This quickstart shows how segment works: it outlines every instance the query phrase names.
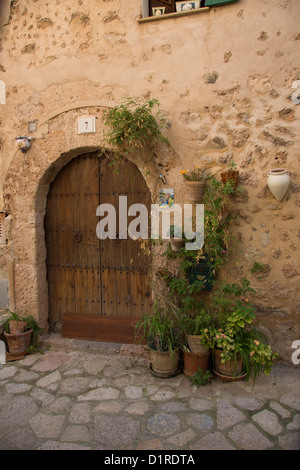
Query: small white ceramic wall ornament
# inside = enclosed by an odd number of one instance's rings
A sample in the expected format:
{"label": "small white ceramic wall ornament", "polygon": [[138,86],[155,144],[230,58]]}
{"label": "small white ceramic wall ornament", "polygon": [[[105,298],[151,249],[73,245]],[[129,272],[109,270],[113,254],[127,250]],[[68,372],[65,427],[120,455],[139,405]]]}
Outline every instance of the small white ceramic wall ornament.
{"label": "small white ceramic wall ornament", "polygon": [[288,173],[286,169],[282,168],[278,168],[280,169],[272,169],[269,171],[268,178],[268,186],[270,190],[279,203],[283,198],[288,188],[290,182],[290,178]]}

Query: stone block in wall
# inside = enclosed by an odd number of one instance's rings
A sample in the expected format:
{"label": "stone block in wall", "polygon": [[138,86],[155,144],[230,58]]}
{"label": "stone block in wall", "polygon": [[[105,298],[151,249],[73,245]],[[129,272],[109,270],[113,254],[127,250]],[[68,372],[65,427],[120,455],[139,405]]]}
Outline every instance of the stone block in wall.
{"label": "stone block in wall", "polygon": [[9,308],[9,283],[7,279],[0,279],[0,308]]}

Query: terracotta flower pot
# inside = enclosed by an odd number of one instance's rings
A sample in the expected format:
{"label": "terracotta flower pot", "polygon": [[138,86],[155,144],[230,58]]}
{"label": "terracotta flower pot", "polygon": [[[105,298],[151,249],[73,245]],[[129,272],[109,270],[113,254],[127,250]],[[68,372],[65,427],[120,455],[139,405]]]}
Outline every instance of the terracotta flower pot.
{"label": "terracotta flower pot", "polygon": [[163,352],[151,349],[150,350],[150,356],[152,371],[157,375],[164,377],[172,376],[178,372],[179,368],[179,356],[178,351],[174,350],[172,354],[169,351]]}
{"label": "terracotta flower pot", "polygon": [[218,349],[214,349],[214,367],[216,371],[217,372],[222,375],[228,377],[235,377],[241,375],[243,371],[243,365],[241,357],[237,357],[237,358],[236,362],[232,360],[227,361],[223,363],[221,361],[221,356],[222,350]]}
{"label": "terracotta flower pot", "polygon": [[184,239],[177,239],[171,238],[170,241],[172,250],[175,251],[179,251],[184,245]]}
{"label": "terracotta flower pot", "polygon": [[11,353],[20,354],[24,354],[29,347],[31,341],[32,329],[29,330],[23,333],[11,334],[4,332],[4,335],[6,338],[8,346],[8,351]]}
{"label": "terracotta flower pot", "polygon": [[200,335],[188,335],[187,338],[188,345],[191,352],[192,353],[196,354],[201,353],[207,353],[209,350],[209,348],[201,343],[202,336]]}
{"label": "terracotta flower pot", "polygon": [[195,202],[201,202],[205,193],[207,185],[207,183],[202,181],[185,181],[186,189],[187,187],[188,196],[189,200]]}
{"label": "terracotta flower pot", "polygon": [[196,354],[183,350],[184,370],[184,374],[190,376],[191,376],[197,372],[200,367],[202,371],[202,372],[206,372],[208,369],[210,353],[209,349],[207,352],[203,353]]}
{"label": "terracotta flower pot", "polygon": [[226,170],[228,171],[221,172],[220,177],[221,175],[221,179],[224,184],[228,182],[229,180],[233,181],[233,189],[236,189],[238,185],[239,175],[239,171],[237,170]]}

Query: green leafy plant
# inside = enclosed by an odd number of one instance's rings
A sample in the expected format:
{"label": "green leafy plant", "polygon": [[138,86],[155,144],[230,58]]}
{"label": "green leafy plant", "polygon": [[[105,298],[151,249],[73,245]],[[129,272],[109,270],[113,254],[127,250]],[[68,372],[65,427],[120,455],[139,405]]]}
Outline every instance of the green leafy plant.
{"label": "green leafy plant", "polygon": [[230,171],[236,170],[237,166],[236,162],[235,164],[233,160],[234,159],[230,159],[228,163],[229,172]]}
{"label": "green leafy plant", "polygon": [[251,274],[258,277],[256,278],[259,280],[265,276],[269,274],[270,268],[271,267],[267,264],[265,264],[254,261],[252,268],[250,270]]}
{"label": "green leafy plant", "polygon": [[196,336],[200,336],[199,340],[201,345],[211,348],[213,344],[213,334],[214,336],[213,320],[210,314],[203,309],[196,313],[196,314],[190,311],[186,312],[182,312],[179,318],[178,322],[182,331],[185,333],[185,337],[183,339],[184,346],[186,346],[187,338],[189,335]]}
{"label": "green leafy plant", "polygon": [[4,324],[4,331],[9,334],[10,332],[10,321],[23,322],[23,320],[26,324],[25,327],[25,331],[32,329],[32,333],[30,346],[27,352],[33,352],[39,350],[38,343],[39,336],[44,333],[44,329],[39,326],[37,321],[31,316],[24,316],[12,311],[7,311],[8,316],[6,317],[2,323]]}
{"label": "green leafy plant", "polygon": [[138,321],[135,327],[135,333],[136,339],[140,341],[145,340],[151,349],[154,349],[162,352],[167,351],[173,352],[178,347],[180,334],[177,323],[174,317],[174,312],[170,309],[161,307],[160,302],[156,300],[153,306],[153,312],[144,314]]}
{"label": "green leafy plant", "polygon": [[[255,317],[255,310],[244,294],[256,292],[251,287],[249,281],[243,277],[240,284],[236,283],[225,283],[221,287],[214,295],[212,306],[217,317],[216,321],[218,325],[215,330],[214,339],[214,348],[221,349],[221,362],[234,361],[235,365],[238,357],[242,357],[243,366],[246,376],[246,380],[248,380],[253,370],[254,384],[258,375],[263,372],[267,375],[270,373],[274,360],[278,358],[278,354],[272,351],[265,335],[258,330],[253,324]],[[242,295],[242,298],[237,298]]]}
{"label": "green leafy plant", "polygon": [[161,133],[166,121],[164,115],[160,110],[154,116],[154,109],[159,107],[159,100],[152,99],[145,102],[128,97],[123,99],[121,105],[104,111],[103,116],[104,122],[108,129],[105,135],[105,140],[113,150],[114,154],[114,158],[138,151],[153,151],[155,144],[160,143],[168,143],[168,139]]}
{"label": "green leafy plant", "polygon": [[208,173],[206,169],[201,169],[198,167],[196,167],[192,170],[182,170],[180,173],[185,181],[195,181],[204,182],[210,179],[211,175]]}
{"label": "green leafy plant", "polygon": [[192,384],[192,385],[196,385],[198,387],[206,385],[206,384],[211,382],[213,376],[212,375],[209,370],[203,372],[201,368],[199,368],[198,371],[191,376],[189,376],[189,379]]}

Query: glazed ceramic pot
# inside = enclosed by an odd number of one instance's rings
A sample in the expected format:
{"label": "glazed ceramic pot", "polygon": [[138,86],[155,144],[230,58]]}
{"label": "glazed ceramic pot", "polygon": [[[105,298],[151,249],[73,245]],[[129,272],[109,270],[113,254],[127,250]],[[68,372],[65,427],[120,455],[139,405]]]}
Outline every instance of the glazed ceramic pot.
{"label": "glazed ceramic pot", "polygon": [[24,137],[18,137],[20,138],[16,138],[16,146],[17,148],[22,150],[22,152],[25,152],[31,146],[30,141],[28,138]]}
{"label": "glazed ceramic pot", "polygon": [[278,168],[280,169],[272,169],[269,171],[268,178],[268,186],[270,190],[279,203],[283,198],[287,190],[289,185],[290,179],[289,175],[286,169],[282,168]]}

